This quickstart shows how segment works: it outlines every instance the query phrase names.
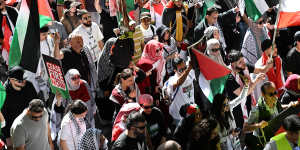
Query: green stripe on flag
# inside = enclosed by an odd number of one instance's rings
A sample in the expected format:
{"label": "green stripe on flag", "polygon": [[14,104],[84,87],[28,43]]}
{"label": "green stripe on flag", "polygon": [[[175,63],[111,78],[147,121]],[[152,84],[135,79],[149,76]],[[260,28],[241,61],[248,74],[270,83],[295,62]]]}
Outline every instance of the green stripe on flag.
{"label": "green stripe on flag", "polygon": [[226,82],[229,76],[230,75],[226,75],[226,76],[219,78],[211,80],[210,83],[211,93],[210,93],[208,98],[211,103],[213,102],[213,99],[216,94],[222,94],[224,90]]}
{"label": "green stripe on flag", "polygon": [[257,8],[254,2],[252,1],[254,0],[245,0],[245,4],[246,10],[248,16],[255,21],[261,17],[262,15],[261,13]]}
{"label": "green stripe on flag", "polygon": [[9,68],[11,68],[15,66],[19,65],[21,58],[21,51],[19,43],[18,34],[18,30],[15,29],[15,31],[12,41],[9,54]]}
{"label": "green stripe on flag", "polygon": [[39,15],[39,17],[40,21],[39,19],[40,24],[40,28],[46,25],[47,24],[49,24],[47,23],[53,20],[50,18],[50,17],[42,15]]}
{"label": "green stripe on flag", "polygon": [[5,101],[6,97],[6,90],[2,84],[1,80],[0,82],[0,110],[1,110]]}

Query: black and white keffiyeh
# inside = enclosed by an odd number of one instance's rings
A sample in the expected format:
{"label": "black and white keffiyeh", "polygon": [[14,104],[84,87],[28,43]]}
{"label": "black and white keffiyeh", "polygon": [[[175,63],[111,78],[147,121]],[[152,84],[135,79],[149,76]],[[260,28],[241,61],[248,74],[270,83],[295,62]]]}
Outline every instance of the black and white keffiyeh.
{"label": "black and white keffiyeh", "polygon": [[106,150],[108,148],[104,148],[107,146],[104,146],[100,148],[99,147],[100,143],[100,139],[102,131],[98,129],[94,128],[91,128],[89,129],[85,132],[81,138],[79,145],[79,150],[97,150],[101,149],[102,150],[102,149]]}

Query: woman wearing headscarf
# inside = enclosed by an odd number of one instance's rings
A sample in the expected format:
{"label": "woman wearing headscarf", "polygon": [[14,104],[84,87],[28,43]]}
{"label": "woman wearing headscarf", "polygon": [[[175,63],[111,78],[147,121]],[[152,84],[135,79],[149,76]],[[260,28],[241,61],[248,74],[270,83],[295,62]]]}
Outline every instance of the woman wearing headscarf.
{"label": "woman wearing headscarf", "polygon": [[224,47],[227,47],[225,46],[226,44],[222,42],[221,43],[220,36],[220,32],[219,28],[218,28],[214,26],[209,26],[211,27],[206,28],[204,32],[205,39],[204,42],[206,42],[205,45],[206,43],[206,47],[207,49],[207,42],[211,39],[217,39],[219,43],[219,49],[221,50],[219,50],[223,60],[224,60],[226,64],[227,62],[226,57],[226,53]]}
{"label": "woman wearing headscarf", "polygon": [[63,118],[59,135],[60,146],[61,150],[78,150],[81,137],[82,137],[86,130],[86,124],[84,120],[84,118],[86,115],[88,111],[88,107],[87,106],[83,101],[79,100],[75,100],[71,105],[69,105],[67,113]]}
{"label": "woman wearing headscarf", "polygon": [[156,31],[156,33],[158,37],[158,41],[164,44],[163,54],[162,52],[162,54],[166,62],[166,72],[168,76],[172,76],[174,72],[174,69],[172,63],[173,58],[174,58],[178,55],[178,51],[176,43],[176,40],[171,36],[169,28],[164,25],[161,25]]}
{"label": "woman wearing headscarf", "polygon": [[140,61],[142,61],[145,59],[151,61],[151,62],[153,65],[153,69],[156,69],[157,71],[157,75],[156,82],[160,85],[162,85],[162,77],[164,76],[165,72],[165,61],[162,55],[163,51],[163,44],[155,40],[151,40],[145,45],[144,50],[141,57]]}
{"label": "woman wearing headscarf", "polygon": [[80,78],[80,74],[78,70],[74,69],[70,69],[65,76],[66,81],[71,99],[74,100],[79,99],[86,103],[88,108],[88,113],[86,117],[87,122],[87,126],[88,128],[92,127],[96,127],[95,126],[94,114],[96,113],[96,107],[94,98],[91,94],[91,91],[89,86],[87,82],[81,79]]}
{"label": "woman wearing headscarf", "polygon": [[212,59],[216,62],[224,66],[226,66],[221,55],[220,50],[221,52],[220,44],[218,40],[213,38],[213,39],[208,40],[207,42],[206,55]]}
{"label": "woman wearing headscarf", "polygon": [[108,150],[108,149],[107,145],[108,141],[103,135],[101,130],[96,128],[90,128],[85,132],[81,138],[79,145],[79,150]]}

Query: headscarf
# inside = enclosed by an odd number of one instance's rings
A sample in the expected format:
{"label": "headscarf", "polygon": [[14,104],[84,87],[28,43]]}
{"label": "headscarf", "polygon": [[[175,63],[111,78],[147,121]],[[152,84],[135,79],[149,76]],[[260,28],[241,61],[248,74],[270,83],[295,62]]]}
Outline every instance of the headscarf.
{"label": "headscarf", "polygon": [[72,78],[76,76],[77,75],[81,76],[80,75],[80,74],[78,70],[76,69],[70,69],[65,76],[65,77],[67,84],[69,90],[71,91],[75,91],[79,89],[80,85],[73,85],[72,82]]}
{"label": "headscarf", "polygon": [[99,150],[100,140],[100,139],[102,132],[100,129],[92,128],[89,129],[85,132],[81,138],[79,145],[79,150]]}
{"label": "headscarf", "polygon": [[291,74],[293,75],[290,75],[286,81],[285,86],[286,90],[288,90],[298,93],[300,93],[300,89],[298,87],[298,81],[300,77],[300,76],[296,74]]}
{"label": "headscarf", "polygon": [[209,27],[205,29],[204,33],[204,37],[205,36],[207,40],[213,38],[214,31],[219,31],[219,29],[217,27],[213,26],[209,26]]}
{"label": "headscarf", "polygon": [[143,53],[140,61],[144,61],[142,60],[145,59],[152,61],[152,62],[157,70],[157,83],[160,83],[162,76],[163,75],[165,70],[164,69],[165,61],[162,55],[163,49],[164,44],[159,42],[155,40],[151,40],[145,45]]}
{"label": "headscarf", "polygon": [[220,42],[216,39],[211,39],[207,41],[207,53],[208,57],[209,57],[215,61],[216,62],[224,66],[226,66],[220,53],[220,49],[217,56],[213,55],[212,52],[213,54],[212,50],[214,46],[218,44],[220,45]]}
{"label": "headscarf", "polygon": [[133,111],[140,111],[141,109],[140,105],[137,103],[127,103],[129,104],[124,104],[121,108],[118,114],[117,115],[113,125],[112,133],[112,137],[111,141],[113,141],[117,140],[119,136],[126,128],[125,121],[128,115]]}
{"label": "headscarf", "polygon": [[79,99],[85,102],[89,101],[91,98],[90,94],[88,90],[88,85],[86,81],[80,79],[80,81],[79,85],[73,85],[72,80],[73,77],[80,75],[79,71],[76,69],[70,69],[65,76],[69,91],[69,93],[71,97],[72,100]]}

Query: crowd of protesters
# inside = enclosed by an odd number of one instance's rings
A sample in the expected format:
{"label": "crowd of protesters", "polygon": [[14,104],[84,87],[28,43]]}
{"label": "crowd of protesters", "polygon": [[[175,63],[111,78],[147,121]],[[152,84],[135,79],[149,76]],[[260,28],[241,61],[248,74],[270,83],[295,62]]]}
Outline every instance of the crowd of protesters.
{"label": "crowd of protesters", "polygon": [[[15,28],[20,7],[20,2],[11,3],[6,0],[0,0],[1,45],[0,68],[0,80],[6,94],[5,101],[0,113],[1,138],[0,149],[33,150],[175,150],[277,150],[300,149],[300,118],[296,115],[300,110],[300,27],[290,27],[274,31],[278,6],[276,2],[267,1],[269,9],[254,21],[236,5],[239,0],[217,0],[213,6],[207,8],[206,1],[160,0],[65,0],[62,4],[57,1],[48,0],[55,19],[40,28],[40,53],[55,58],[60,62],[69,94],[69,99],[60,92],[53,93],[50,85],[48,73],[41,58],[35,73],[31,72],[19,66],[9,68],[4,49],[6,31],[3,24],[8,24],[11,31]],[[223,93],[214,93],[212,101],[204,94],[207,87],[203,87],[200,80],[202,73],[192,53],[188,47],[195,43],[193,49],[205,55],[217,64],[227,68],[232,71],[227,75]],[[122,2],[126,3],[127,13],[120,9]],[[213,70],[215,66],[208,66]]]}

